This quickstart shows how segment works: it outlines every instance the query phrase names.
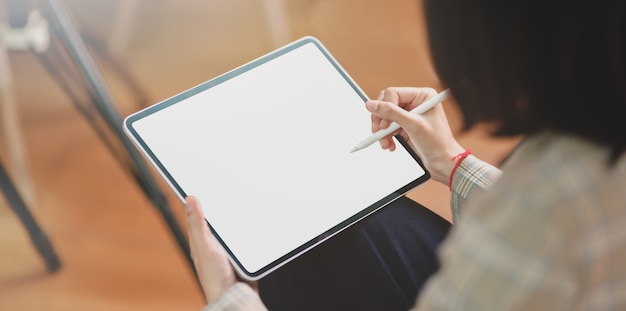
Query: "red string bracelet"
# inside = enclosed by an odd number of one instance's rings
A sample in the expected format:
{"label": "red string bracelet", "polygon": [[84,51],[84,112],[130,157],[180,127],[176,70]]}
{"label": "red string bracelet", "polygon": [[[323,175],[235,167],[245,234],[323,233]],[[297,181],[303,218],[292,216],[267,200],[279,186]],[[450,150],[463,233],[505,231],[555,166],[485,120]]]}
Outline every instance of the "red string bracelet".
{"label": "red string bracelet", "polygon": [[449,184],[450,191],[452,191],[452,178],[455,172],[461,163],[467,156],[471,154],[471,150],[470,149],[466,149],[465,151],[451,158],[451,160],[456,160],[455,166],[453,168],[450,175]]}

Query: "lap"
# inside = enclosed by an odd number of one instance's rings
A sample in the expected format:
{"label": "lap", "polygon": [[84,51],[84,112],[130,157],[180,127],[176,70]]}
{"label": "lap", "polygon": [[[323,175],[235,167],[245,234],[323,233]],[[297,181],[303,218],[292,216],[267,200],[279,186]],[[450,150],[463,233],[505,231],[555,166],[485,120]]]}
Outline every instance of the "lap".
{"label": "lap", "polygon": [[318,246],[259,281],[259,288],[261,297],[270,310],[334,310],[345,309],[372,310],[407,310],[413,305],[421,288],[426,281],[439,267],[436,251],[451,225],[445,220],[419,204],[405,197],[403,197],[373,214]]}

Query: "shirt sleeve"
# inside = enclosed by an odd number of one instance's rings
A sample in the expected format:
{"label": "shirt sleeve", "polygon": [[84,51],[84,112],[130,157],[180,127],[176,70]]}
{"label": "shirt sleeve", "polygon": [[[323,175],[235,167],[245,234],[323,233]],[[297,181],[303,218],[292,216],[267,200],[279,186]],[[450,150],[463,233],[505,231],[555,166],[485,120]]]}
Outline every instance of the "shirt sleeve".
{"label": "shirt sleeve", "polygon": [[260,298],[257,292],[256,292],[248,285],[244,283],[237,283],[219,297],[212,303],[206,306],[202,311],[227,311],[250,310],[267,310]]}
{"label": "shirt sleeve", "polygon": [[468,201],[472,201],[474,197],[490,188],[493,184],[501,175],[501,171],[487,163],[471,155],[470,155],[462,161],[452,176],[452,181],[451,206],[453,221],[456,222],[459,218],[461,211]]}

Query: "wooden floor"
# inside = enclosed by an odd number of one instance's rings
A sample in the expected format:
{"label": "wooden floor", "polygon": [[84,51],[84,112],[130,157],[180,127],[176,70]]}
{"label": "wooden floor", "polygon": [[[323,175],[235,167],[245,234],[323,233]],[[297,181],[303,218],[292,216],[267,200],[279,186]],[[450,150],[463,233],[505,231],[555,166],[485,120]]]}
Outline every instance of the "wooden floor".
{"label": "wooden floor", "polygon": [[[34,192],[31,209],[52,240],[64,267],[55,274],[48,274],[40,258],[32,246],[22,225],[4,202],[0,200],[0,310],[198,310],[205,304],[190,270],[162,219],[136,185],[94,133],[88,122],[79,113],[33,54],[11,52],[11,64],[15,94],[19,107],[20,134],[23,138]],[[106,45],[138,83],[150,103],[155,103],[266,53],[282,44],[305,35],[316,35],[372,98],[386,86],[428,86],[441,89],[429,62],[419,0],[407,0],[359,0],[219,0],[209,1],[187,0],[137,0],[137,11],[125,22],[125,14],[132,13],[132,0],[65,0],[67,6],[82,30]],[[110,63],[99,57],[99,64],[121,115],[126,115],[141,107],[133,92]],[[460,141],[480,157],[495,164],[510,150],[515,141],[487,139],[480,130],[458,135]],[[409,193],[411,197],[447,217],[449,196],[447,187],[430,182]],[[168,189],[162,188],[182,226],[181,206]],[[458,112],[452,102],[445,106],[455,131],[460,125]],[[0,141],[1,155],[9,153],[5,133]]]}

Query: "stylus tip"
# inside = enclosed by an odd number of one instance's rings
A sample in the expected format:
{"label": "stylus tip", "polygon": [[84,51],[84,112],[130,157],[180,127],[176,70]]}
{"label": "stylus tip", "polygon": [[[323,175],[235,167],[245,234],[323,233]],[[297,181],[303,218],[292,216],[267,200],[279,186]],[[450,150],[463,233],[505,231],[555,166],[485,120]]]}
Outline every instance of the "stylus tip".
{"label": "stylus tip", "polygon": [[349,152],[352,153],[353,153],[361,149],[357,147],[355,147]]}

